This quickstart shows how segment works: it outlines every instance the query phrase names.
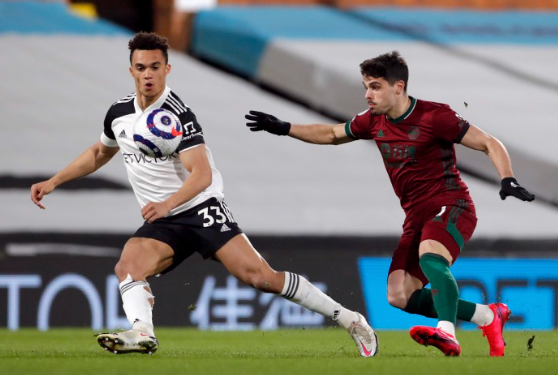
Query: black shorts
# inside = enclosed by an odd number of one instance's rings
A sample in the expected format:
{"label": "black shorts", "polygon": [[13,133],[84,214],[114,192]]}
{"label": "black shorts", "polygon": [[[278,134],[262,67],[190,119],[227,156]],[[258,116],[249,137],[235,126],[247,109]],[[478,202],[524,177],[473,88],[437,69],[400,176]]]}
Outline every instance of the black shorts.
{"label": "black shorts", "polygon": [[168,244],[174,250],[173,264],[162,273],[169,272],[190,256],[196,252],[200,253],[204,259],[213,257],[215,253],[231,239],[242,232],[235,221],[230,210],[223,200],[211,198],[204,202],[184,212],[157,220],[152,223],[144,222],[143,226],[138,229],[132,237],[151,238]]}

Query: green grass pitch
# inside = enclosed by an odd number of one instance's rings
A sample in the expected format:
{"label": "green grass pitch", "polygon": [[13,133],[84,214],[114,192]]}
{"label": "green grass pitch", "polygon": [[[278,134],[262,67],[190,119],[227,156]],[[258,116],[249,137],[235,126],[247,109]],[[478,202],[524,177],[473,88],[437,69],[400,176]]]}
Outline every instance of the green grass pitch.
{"label": "green grass pitch", "polygon": [[[26,374],[120,374],[151,374],[155,375],[172,374],[216,374],[223,375],[246,374],[310,375],[317,374],[365,374],[369,375],[392,374],[449,374],[454,375],[469,374],[473,375],[486,374],[558,374],[558,331],[526,331],[506,332],[507,346],[505,358],[492,358],[488,356],[488,345],[480,331],[462,331],[457,333],[462,347],[462,356],[457,358],[446,358],[434,348],[420,346],[413,341],[405,331],[379,331],[380,347],[379,356],[372,358],[361,358],[347,333],[338,328],[316,329],[296,329],[272,331],[232,332],[210,332],[179,328],[169,329],[161,328],[156,331],[160,342],[160,349],[153,355],[132,354],[116,355],[104,351],[97,345],[91,329],[56,329],[44,332],[28,329],[17,331],[0,330],[0,374],[13,375]],[[527,341],[534,335],[532,349],[528,350]]]}

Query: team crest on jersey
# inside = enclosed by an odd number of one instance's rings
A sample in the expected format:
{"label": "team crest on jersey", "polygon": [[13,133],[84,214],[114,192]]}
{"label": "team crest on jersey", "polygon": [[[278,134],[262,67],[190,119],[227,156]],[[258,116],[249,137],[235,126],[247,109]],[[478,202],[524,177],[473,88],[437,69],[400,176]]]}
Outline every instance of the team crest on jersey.
{"label": "team crest on jersey", "polygon": [[408,131],[408,136],[410,140],[415,140],[419,138],[420,134],[420,128],[419,130],[418,126],[412,126]]}

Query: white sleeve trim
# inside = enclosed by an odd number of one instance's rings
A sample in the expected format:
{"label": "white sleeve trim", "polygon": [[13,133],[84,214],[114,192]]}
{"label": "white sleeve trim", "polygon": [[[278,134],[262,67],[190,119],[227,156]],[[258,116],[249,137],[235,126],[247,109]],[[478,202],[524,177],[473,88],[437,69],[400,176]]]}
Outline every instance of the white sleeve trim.
{"label": "white sleeve trim", "polygon": [[181,153],[185,151],[187,151],[199,146],[205,146],[205,143],[199,143],[201,144],[194,145],[192,146],[179,151],[179,153]]}
{"label": "white sleeve trim", "polygon": [[102,132],[100,139],[100,140],[105,146],[110,147],[119,147],[117,141],[106,136],[104,132]]}

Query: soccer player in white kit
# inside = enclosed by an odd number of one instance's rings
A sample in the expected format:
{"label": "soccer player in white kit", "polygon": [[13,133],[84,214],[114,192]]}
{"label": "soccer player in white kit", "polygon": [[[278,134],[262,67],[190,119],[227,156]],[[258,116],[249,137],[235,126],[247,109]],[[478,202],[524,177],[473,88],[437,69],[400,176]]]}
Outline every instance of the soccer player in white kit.
{"label": "soccer player in white kit", "polygon": [[[129,43],[130,57],[130,73],[134,80],[136,91],[113,104],[107,112],[101,137],[97,142],[56,175],[31,187],[31,200],[42,209],[46,207],[40,201],[59,185],[90,174],[102,167],[120,150],[128,173],[129,180],[140,204],[144,223],[126,243],[115,269],[123,302],[123,307],[132,329],[128,331],[98,334],[97,339],[102,347],[115,354],[133,352],[154,353],[159,344],[155,336],[152,315],[154,297],[147,278],[170,271],[195,252],[221,262],[233,276],[246,284],[264,292],[278,294],[306,308],[331,318],[348,331],[355,342],[361,356],[370,357],[378,353],[378,341],[375,333],[361,314],[345,308],[318,289],[304,278],[291,272],[278,272],[272,269],[251,244],[234,219],[230,210],[224,202],[222,178],[214,163],[210,150],[206,147],[202,130],[193,113],[166,84],[166,77],[170,72],[167,40],[153,33],[136,33]],[[132,139],[134,122],[145,119],[142,115],[161,108],[171,111],[178,117],[183,127],[183,138],[176,152],[169,157],[149,158],[141,153]]]}

